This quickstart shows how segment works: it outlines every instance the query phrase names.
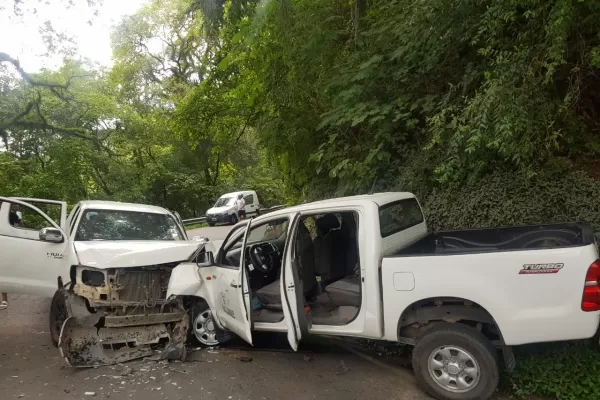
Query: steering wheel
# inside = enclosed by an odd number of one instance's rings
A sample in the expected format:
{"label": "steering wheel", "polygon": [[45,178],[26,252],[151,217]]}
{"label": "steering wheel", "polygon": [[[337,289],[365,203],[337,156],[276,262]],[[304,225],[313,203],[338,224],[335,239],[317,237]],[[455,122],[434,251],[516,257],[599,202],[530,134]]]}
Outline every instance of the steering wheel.
{"label": "steering wheel", "polygon": [[255,244],[257,245],[252,245],[249,249],[250,260],[254,268],[263,273],[268,273],[272,271],[273,267],[273,260],[271,254],[265,251],[263,244]]}

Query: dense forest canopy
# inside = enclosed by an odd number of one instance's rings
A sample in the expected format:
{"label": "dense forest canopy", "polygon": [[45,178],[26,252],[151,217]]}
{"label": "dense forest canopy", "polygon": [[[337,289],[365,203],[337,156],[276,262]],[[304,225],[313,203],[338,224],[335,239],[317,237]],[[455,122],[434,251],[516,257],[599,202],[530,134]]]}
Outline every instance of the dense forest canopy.
{"label": "dense forest canopy", "polygon": [[0,52],[0,131],[4,145],[0,154],[0,185],[3,194],[55,198],[73,202],[85,197],[154,203],[177,210],[184,216],[201,215],[220,193],[241,188],[256,188],[265,203],[296,202],[334,195],[364,193],[373,190],[412,190],[420,195],[434,227],[449,227],[580,219],[600,226],[600,161],[600,2],[593,0],[262,0],[153,0],[115,26],[112,35],[114,65],[106,70],[69,57],[60,69],[31,74],[12,55]]}

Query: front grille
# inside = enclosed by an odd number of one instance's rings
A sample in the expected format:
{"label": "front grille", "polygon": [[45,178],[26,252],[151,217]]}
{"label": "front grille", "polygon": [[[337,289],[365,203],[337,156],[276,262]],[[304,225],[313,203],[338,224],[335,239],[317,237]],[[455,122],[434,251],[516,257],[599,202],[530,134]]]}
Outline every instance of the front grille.
{"label": "front grille", "polygon": [[171,270],[134,270],[122,269],[117,272],[117,283],[119,300],[124,301],[165,300],[167,289],[171,273]]}

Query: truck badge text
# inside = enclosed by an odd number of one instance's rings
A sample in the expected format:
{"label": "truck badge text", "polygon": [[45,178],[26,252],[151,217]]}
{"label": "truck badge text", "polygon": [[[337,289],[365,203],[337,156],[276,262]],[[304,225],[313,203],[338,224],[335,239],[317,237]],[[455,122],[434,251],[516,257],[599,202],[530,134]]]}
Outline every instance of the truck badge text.
{"label": "truck badge text", "polygon": [[557,273],[563,268],[564,264],[562,263],[547,263],[543,264],[524,264],[522,269],[520,270],[519,274],[552,274]]}

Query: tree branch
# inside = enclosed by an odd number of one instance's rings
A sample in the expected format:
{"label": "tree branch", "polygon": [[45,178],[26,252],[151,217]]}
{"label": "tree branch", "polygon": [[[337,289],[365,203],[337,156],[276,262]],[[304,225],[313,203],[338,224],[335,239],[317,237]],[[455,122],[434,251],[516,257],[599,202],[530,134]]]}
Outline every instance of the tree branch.
{"label": "tree branch", "polygon": [[36,106],[37,102],[32,100],[28,103],[23,111],[4,122],[0,123],[0,131],[3,131],[11,126],[15,124],[24,117],[30,113],[34,106]]}
{"label": "tree branch", "polygon": [[216,186],[219,176],[220,162],[220,151],[217,155],[217,159],[215,171],[215,174],[213,178],[213,186]]}
{"label": "tree branch", "polygon": [[238,136],[235,142],[236,144],[238,143],[245,132],[246,129],[250,121],[254,116],[256,114],[249,115],[242,129],[238,135]]}
{"label": "tree branch", "polygon": [[65,84],[56,84],[38,81],[36,80],[30,75],[21,67],[20,62],[12,57],[6,53],[0,51],[0,62],[7,62],[12,64],[24,80],[33,86],[40,87],[44,87],[54,89],[68,89],[69,81]]}
{"label": "tree branch", "polygon": [[84,139],[94,141],[98,140],[98,138],[91,135],[88,132],[81,128],[58,127],[48,123],[41,122],[35,122],[17,121],[12,125],[22,128],[29,129],[52,130],[58,132],[64,133]]}

